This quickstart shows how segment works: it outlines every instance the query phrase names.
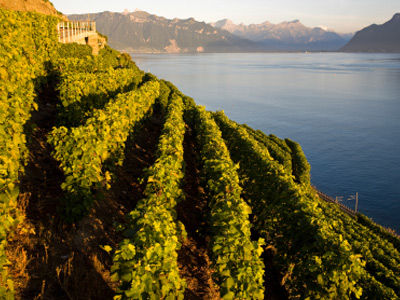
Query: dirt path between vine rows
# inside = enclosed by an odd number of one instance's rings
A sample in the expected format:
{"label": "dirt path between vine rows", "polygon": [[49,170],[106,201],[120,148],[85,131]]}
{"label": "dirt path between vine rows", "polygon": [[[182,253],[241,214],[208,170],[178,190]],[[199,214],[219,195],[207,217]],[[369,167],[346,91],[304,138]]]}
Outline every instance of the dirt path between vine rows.
{"label": "dirt path between vine rows", "polygon": [[[47,142],[47,135],[55,124],[57,112],[56,105],[57,94],[53,87],[48,87],[39,98],[39,110],[33,113],[30,123],[31,132],[29,146],[30,157],[21,181],[19,204],[25,215],[25,220],[18,229],[13,237],[9,239],[8,255],[13,264],[10,271],[16,286],[16,300],[36,299],[57,300],[85,299],[100,300],[113,299],[117,285],[110,280],[111,256],[102,249],[100,245],[110,245],[114,250],[123,237],[115,231],[115,224],[125,222],[124,216],[135,208],[137,201],[143,197],[144,185],[139,180],[144,176],[143,169],[151,166],[155,160],[154,156],[163,122],[163,117],[157,112],[136,130],[126,143],[124,163],[122,167],[117,167],[115,178],[110,190],[105,192],[104,199],[96,202],[89,215],[75,224],[69,224],[63,221],[60,212],[63,193],[60,186],[64,179],[63,173],[58,164],[51,156],[52,148]],[[185,299],[219,299],[219,294],[211,279],[210,261],[208,257],[205,237],[199,227],[204,228],[203,209],[206,204],[203,191],[199,188],[196,167],[194,161],[194,151],[191,136],[187,132],[185,140],[185,158],[186,162],[185,192],[187,201],[183,202],[178,209],[180,218],[187,228],[188,238],[184,241],[179,255],[181,274],[186,280],[188,284],[185,294]]]}
{"label": "dirt path between vine rows", "polygon": [[154,156],[163,122],[162,116],[157,112],[141,126],[137,128],[137,132],[129,138],[126,144],[125,159],[122,167],[117,167],[115,179],[110,190],[106,191],[101,200],[95,202],[89,216],[74,224],[63,222],[60,212],[63,193],[60,187],[65,178],[57,163],[51,156],[52,148],[47,142],[47,136],[55,123],[57,112],[56,106],[57,94],[53,85],[49,85],[39,95],[39,110],[33,113],[28,125],[29,137],[29,160],[20,184],[19,207],[26,218],[17,229],[15,234],[8,239],[7,254],[11,262],[10,270],[15,286],[17,300],[39,299],[54,300],[81,300],[100,300],[113,299],[117,285],[110,280],[111,256],[100,247],[108,244],[114,249],[122,239],[121,233],[116,232],[114,225],[125,222],[124,216],[135,208],[137,201],[143,197],[144,186],[140,182],[144,168],[151,166],[155,160]]}
{"label": "dirt path between vine rows", "polygon": [[[210,225],[208,221],[208,212],[207,197],[203,188],[200,183],[199,171],[197,164],[194,132],[187,126],[184,143],[185,174],[184,185],[185,200],[177,206],[178,218],[185,226],[189,238],[184,243],[182,249],[179,253],[179,258],[181,274],[188,281],[188,287],[185,293],[185,299],[195,300],[200,299],[220,299],[218,287],[214,283],[211,277],[213,272],[211,268],[211,254],[208,249],[208,245],[210,238]],[[265,264],[265,300],[288,300],[286,290],[281,286],[279,276],[273,264],[273,256],[272,252],[268,251],[263,253],[262,257]]]}
{"label": "dirt path between vine rows", "polygon": [[[156,112],[141,125],[137,127],[126,143],[124,165],[116,168],[114,180],[110,190],[106,191],[101,200],[95,202],[89,216],[74,224],[64,222],[60,214],[63,196],[60,186],[64,179],[59,163],[52,158],[52,148],[47,142],[47,135],[55,124],[57,113],[57,94],[55,83],[49,84],[39,94],[39,110],[34,112],[27,126],[29,157],[20,185],[19,207],[26,218],[8,240],[7,253],[11,263],[9,271],[15,284],[17,300],[41,299],[46,300],[112,300],[118,285],[110,280],[110,269],[112,265],[112,257],[100,247],[109,244],[114,250],[122,239],[122,234],[115,229],[115,224],[124,224],[125,220],[124,216],[134,209],[138,200],[143,197],[144,185],[140,180],[144,175],[143,169],[151,166],[156,159],[155,153],[164,120],[160,113]],[[213,283],[211,263],[208,247],[210,231],[207,216],[207,198],[200,184],[199,173],[196,163],[196,152],[192,130],[187,127],[184,142],[185,176],[183,186],[186,199],[177,206],[178,220],[184,224],[188,235],[182,243],[182,247],[178,254],[180,273],[187,283],[184,299],[195,300],[201,299],[208,300],[220,299],[218,287]],[[266,300],[285,300],[275,275],[268,270],[272,267],[272,260],[266,256]]]}
{"label": "dirt path between vine rows", "polygon": [[208,235],[207,228],[209,228],[206,218],[208,206],[206,196],[200,185],[199,172],[196,166],[196,162],[193,137],[191,129],[186,125],[186,130],[184,144],[185,173],[183,190],[186,198],[177,206],[178,220],[183,223],[187,232],[187,239],[183,242],[182,249],[178,252],[179,256],[179,265],[181,276],[186,279],[188,285],[185,291],[185,299],[189,299],[198,300],[202,299],[207,300],[220,299],[219,295],[219,291],[212,279],[211,261],[209,256],[207,244]]}

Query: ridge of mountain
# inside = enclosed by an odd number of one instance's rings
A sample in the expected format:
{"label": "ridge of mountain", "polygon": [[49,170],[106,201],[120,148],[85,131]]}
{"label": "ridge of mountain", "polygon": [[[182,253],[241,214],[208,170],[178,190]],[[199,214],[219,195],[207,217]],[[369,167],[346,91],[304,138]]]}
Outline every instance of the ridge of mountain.
{"label": "ridge of mountain", "polygon": [[[238,37],[225,30],[217,28],[203,22],[198,22],[192,18],[184,19],[180,19],[176,18],[172,20],[142,11],[137,10],[129,13],[126,9],[123,13],[111,12],[108,11],[94,14],[90,14],[90,19],[96,22],[96,27],[99,32],[108,36],[108,41],[110,46],[119,50],[140,53],[185,53],[208,52],[248,52],[261,51],[261,47],[257,43],[244,38]],[[87,14],[81,15],[68,15],[69,19],[74,20],[79,20],[87,18]]]}
{"label": "ridge of mountain", "polygon": [[400,13],[396,13],[390,20],[381,25],[373,24],[364,28],[356,33],[352,39],[340,50],[346,52],[389,52],[400,53]]}
{"label": "ridge of mountain", "polygon": [[261,44],[269,50],[286,51],[315,51],[319,50],[328,51],[336,51],[345,45],[351,38],[347,35],[340,35],[332,31],[328,31],[318,27],[311,28],[304,25],[298,20],[276,24],[267,21],[260,24],[253,24],[247,25],[241,24],[237,25],[227,18],[210,24],[214,27],[224,29],[239,37],[246,38]]}

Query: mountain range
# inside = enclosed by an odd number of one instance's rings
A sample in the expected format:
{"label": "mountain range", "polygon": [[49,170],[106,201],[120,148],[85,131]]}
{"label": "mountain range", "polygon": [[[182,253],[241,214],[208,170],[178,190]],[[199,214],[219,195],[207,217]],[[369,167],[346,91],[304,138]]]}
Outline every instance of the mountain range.
{"label": "mountain range", "polygon": [[[96,27],[99,32],[108,36],[108,42],[110,46],[120,50],[141,53],[182,53],[205,52],[243,52],[262,51],[257,43],[234,35],[222,29],[216,28],[203,22],[196,21],[192,18],[186,19],[176,19],[171,20],[141,11],[129,12],[125,11],[124,13],[106,12],[90,14],[90,19],[96,22]],[[84,15],[69,15],[68,18],[72,20],[84,20],[88,18],[88,14]]]}
{"label": "mountain range", "polygon": [[340,35],[332,31],[328,31],[318,27],[311,28],[304,25],[298,20],[290,22],[283,22],[279,24],[273,24],[268,21],[260,24],[242,25],[244,24],[237,25],[227,19],[212,23],[212,26],[226,30],[237,36],[254,41],[263,46],[264,50],[277,51],[335,51],[341,48],[347,43],[351,36],[345,35]]}
{"label": "mountain range", "polygon": [[340,51],[349,52],[400,52],[400,13],[396,13],[389,21],[381,25],[374,24],[363,29],[357,32],[353,38]]}
{"label": "mountain range", "polygon": [[[343,35],[318,27],[311,28],[304,25],[298,20],[276,24],[265,22],[260,24],[238,25],[227,19],[212,23],[198,22],[192,18],[186,19],[176,19],[171,20],[141,11],[137,10],[133,12],[126,11],[122,13],[106,12],[91,14],[90,19],[96,21],[98,31],[108,36],[109,45],[119,50],[140,53],[185,53],[208,52],[257,52],[280,51],[284,52],[291,51],[333,51],[356,52],[400,52],[400,13],[395,14],[391,20],[381,25],[371,25],[359,31],[354,35]],[[83,15],[69,15],[68,18],[72,20],[87,20],[88,14]]]}
{"label": "mountain range", "polygon": [[[229,19],[209,24],[197,21],[192,18],[186,19],[176,19],[171,20],[141,11],[130,12],[126,11],[122,13],[106,12],[90,14],[90,19],[96,22],[98,31],[108,36],[110,46],[125,51],[144,53],[173,53],[208,52],[254,52],[277,51],[336,51],[345,45],[349,39],[330,31],[326,31],[321,28],[311,28],[304,26],[300,21],[286,22],[275,25],[268,22],[256,25],[234,25]],[[88,14],[83,15],[68,15],[70,20],[84,20],[88,18]]]}

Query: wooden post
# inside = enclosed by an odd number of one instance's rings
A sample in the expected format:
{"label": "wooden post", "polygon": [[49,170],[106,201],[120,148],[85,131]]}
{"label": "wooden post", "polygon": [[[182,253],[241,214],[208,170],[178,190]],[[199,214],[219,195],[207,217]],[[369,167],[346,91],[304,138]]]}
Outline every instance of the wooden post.
{"label": "wooden post", "polygon": [[358,201],[359,197],[358,196],[358,192],[356,192],[356,210],[355,210],[357,214],[358,206]]}

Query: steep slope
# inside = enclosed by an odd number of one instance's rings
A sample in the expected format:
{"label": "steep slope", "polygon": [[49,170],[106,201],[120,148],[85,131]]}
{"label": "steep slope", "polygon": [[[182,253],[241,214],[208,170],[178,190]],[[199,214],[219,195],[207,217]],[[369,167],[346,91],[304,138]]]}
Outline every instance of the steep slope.
{"label": "steep slope", "polygon": [[268,21],[260,24],[243,25],[245,24],[236,25],[231,21],[226,19],[210,24],[218,28],[224,29],[237,36],[261,43],[267,50],[286,51],[313,51],[317,50],[330,51],[335,51],[341,48],[349,39],[339,35],[334,32],[328,31],[318,27],[312,28],[304,26],[299,20],[297,20],[290,22],[283,22],[279,24],[273,24]]}
{"label": "steep slope", "polygon": [[[139,70],[127,56],[106,48],[95,57],[88,55],[87,46],[68,44],[60,46],[54,29],[59,19],[41,14],[0,10],[0,22],[5,30],[0,31],[0,49],[12,55],[0,56],[3,117],[0,121],[0,174],[0,299],[51,299],[102,300],[122,298],[183,299],[255,299],[271,300],[286,299],[400,299],[400,241],[363,217],[362,223],[340,212],[335,205],[323,202],[311,190],[308,164],[299,144],[237,124],[221,112],[210,114],[171,84]],[[68,211],[71,204],[88,206],[87,214],[74,222],[67,215],[80,213],[75,205]],[[79,117],[79,124],[60,125],[78,117],[73,106],[84,110],[84,118]],[[262,286],[256,290],[250,283],[257,280],[261,286],[263,273],[265,278],[265,295]],[[56,138],[67,142],[65,147],[56,147],[53,142]],[[272,277],[278,293],[271,291],[267,281]],[[265,273],[258,260],[264,249]],[[83,193],[89,198],[70,197]],[[68,156],[68,163],[60,162]],[[56,152],[65,152],[62,158]]]}
{"label": "steep slope", "polygon": [[[90,15],[91,20],[96,21],[98,31],[108,36],[110,45],[115,48],[134,52],[163,53],[211,52],[228,52],[255,51],[259,49],[256,43],[249,40],[237,37],[224,30],[215,28],[210,25],[203,22],[199,22],[191,18],[183,20],[179,19],[175,19],[171,20],[141,11],[130,12],[121,13],[105,12]],[[87,15],[69,15],[70,20],[78,20],[87,19]]]}
{"label": "steep slope", "polygon": [[11,0],[13,1],[7,0],[0,0],[0,8],[8,9],[12,10],[21,11],[33,11],[42,13],[48,15],[53,15],[63,17],[63,15],[55,9],[53,5],[50,1],[46,0]]}
{"label": "steep slope", "polygon": [[396,13],[391,20],[381,25],[374,24],[367,27],[357,32],[355,36],[341,49],[341,51],[348,52],[400,52],[400,13]]}

